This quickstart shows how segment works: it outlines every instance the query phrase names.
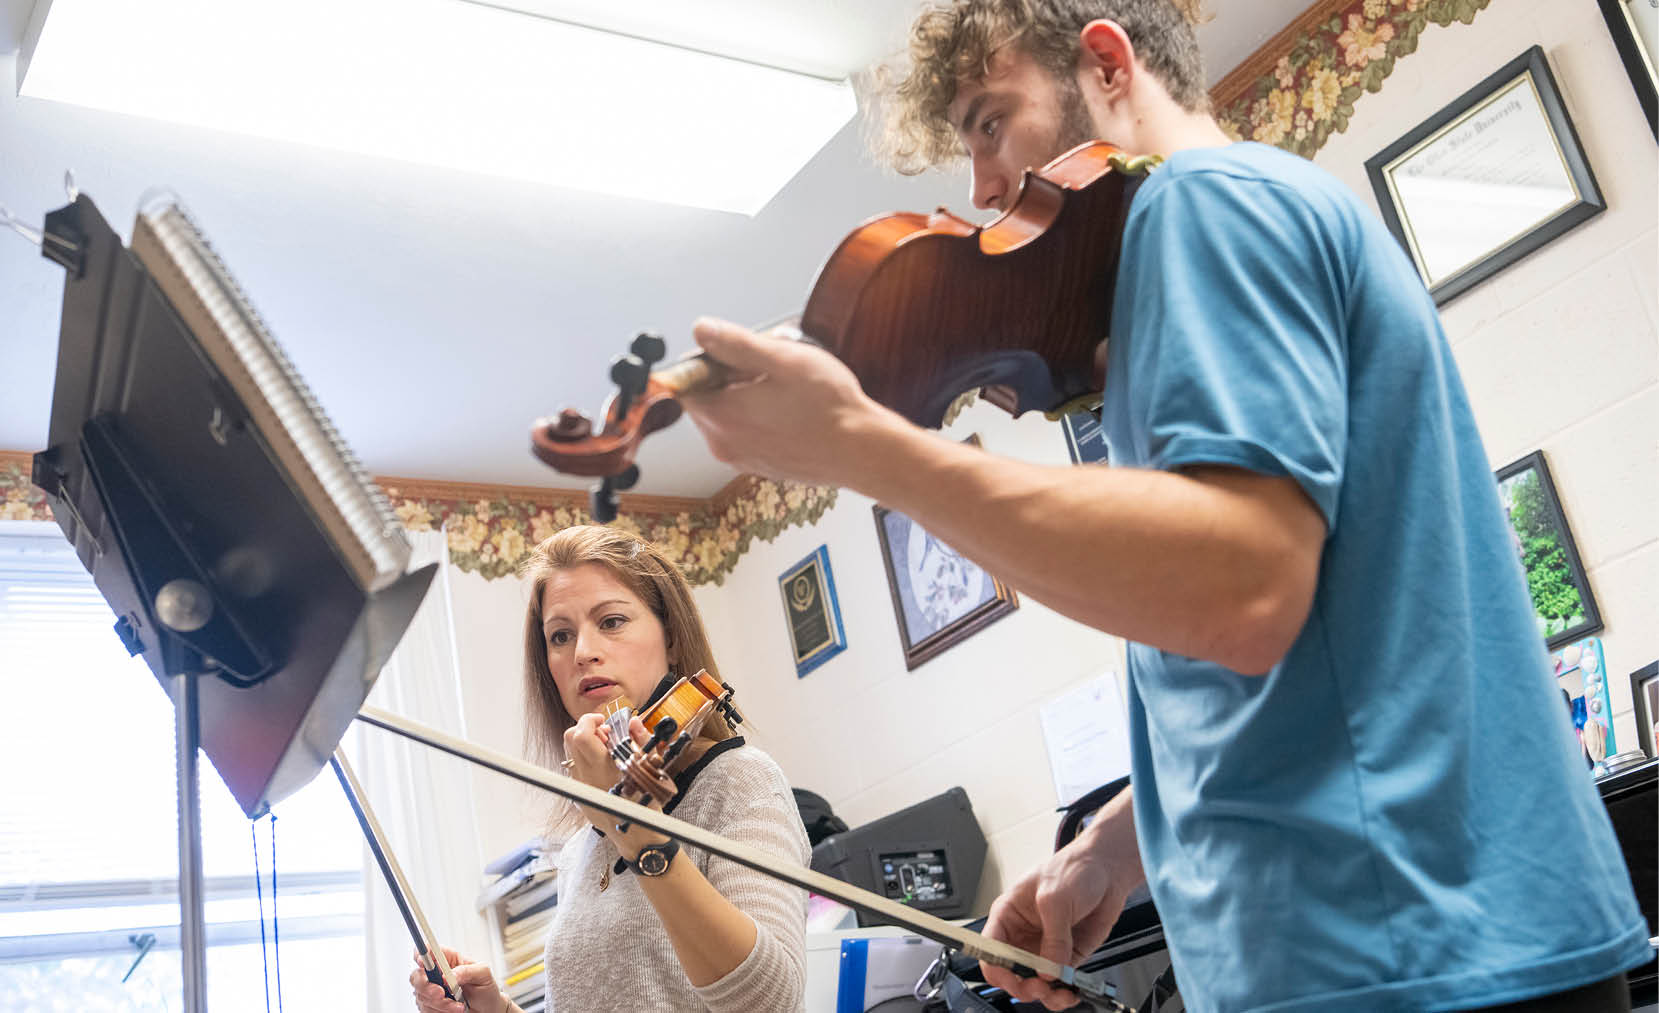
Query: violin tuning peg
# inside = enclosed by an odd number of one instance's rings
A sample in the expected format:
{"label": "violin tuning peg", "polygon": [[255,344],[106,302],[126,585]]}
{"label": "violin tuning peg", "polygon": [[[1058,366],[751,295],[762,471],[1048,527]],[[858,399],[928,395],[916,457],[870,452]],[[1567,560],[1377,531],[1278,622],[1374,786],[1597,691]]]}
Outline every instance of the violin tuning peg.
{"label": "violin tuning peg", "polygon": [[665,716],[658,720],[652,731],[652,735],[643,748],[647,751],[669,740],[678,730],[678,724],[672,716]]}
{"label": "violin tuning peg", "polygon": [[646,390],[650,374],[649,366],[635,355],[627,354],[615,358],[612,362],[610,378],[617,386],[617,392],[607,417],[607,429],[610,422],[622,424],[634,402]]}
{"label": "violin tuning peg", "polygon": [[612,479],[606,478],[590,489],[590,513],[594,522],[600,524],[607,524],[615,520],[618,513],[618,500]]}
{"label": "violin tuning peg", "polygon": [[663,761],[665,766],[673,762],[692,740],[691,732],[682,732],[679,736],[664,754]]}
{"label": "violin tuning peg", "polygon": [[631,353],[648,366],[662,360],[666,355],[667,348],[666,341],[661,335],[650,332],[641,332],[633,341],[630,347]]}
{"label": "violin tuning peg", "polygon": [[622,390],[632,395],[636,395],[644,390],[649,371],[648,365],[639,356],[632,354],[617,356],[613,361],[610,372],[610,378]]}
{"label": "violin tuning peg", "polygon": [[592,422],[576,409],[567,408],[562,410],[557,419],[542,421],[543,429],[548,439],[559,442],[570,442],[588,439],[592,434]]}

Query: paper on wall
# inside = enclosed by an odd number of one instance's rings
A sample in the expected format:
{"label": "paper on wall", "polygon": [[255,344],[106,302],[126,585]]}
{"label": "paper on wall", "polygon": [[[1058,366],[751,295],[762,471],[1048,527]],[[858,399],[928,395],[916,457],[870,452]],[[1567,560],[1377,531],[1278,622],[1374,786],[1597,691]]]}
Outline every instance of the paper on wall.
{"label": "paper on wall", "polygon": [[1061,805],[1068,805],[1096,787],[1126,775],[1130,772],[1126,714],[1114,673],[1107,672],[1072,689],[1040,707],[1040,716],[1057,795]]}

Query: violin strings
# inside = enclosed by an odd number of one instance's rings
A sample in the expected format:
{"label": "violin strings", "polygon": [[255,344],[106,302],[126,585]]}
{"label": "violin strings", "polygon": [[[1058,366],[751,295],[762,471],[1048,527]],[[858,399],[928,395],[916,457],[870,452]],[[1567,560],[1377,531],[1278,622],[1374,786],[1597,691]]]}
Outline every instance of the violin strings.
{"label": "violin strings", "polygon": [[633,743],[628,732],[633,710],[620,698],[607,706],[604,722],[609,734],[613,758],[620,763],[626,763],[633,751]]}

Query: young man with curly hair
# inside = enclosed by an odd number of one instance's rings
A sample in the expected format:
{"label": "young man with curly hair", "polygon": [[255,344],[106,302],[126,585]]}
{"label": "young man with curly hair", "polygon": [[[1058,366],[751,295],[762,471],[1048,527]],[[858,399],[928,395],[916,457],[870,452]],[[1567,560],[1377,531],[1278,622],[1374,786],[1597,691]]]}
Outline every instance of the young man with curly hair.
{"label": "young man with curly hair", "polygon": [[[1103,419],[1114,467],[1064,469],[1001,458],[930,435],[868,398],[840,362],[820,350],[705,319],[695,333],[709,354],[755,380],[686,401],[715,454],[745,470],[849,487],[897,509],[1051,608],[1127,640],[1133,783],[1081,835],[995,902],[988,933],[1073,965],[1105,938],[1130,891],[1144,881],[1158,906],[1188,1010],[1629,1009],[1623,972],[1651,958],[1646,928],[1603,806],[1576,757],[1476,426],[1432,301],[1402,251],[1352,191],[1308,162],[1268,146],[1231,142],[1209,114],[1190,0],[950,0],[929,6],[914,25],[909,73],[891,88],[887,154],[906,170],[966,155],[977,207],[1002,210],[1016,198],[1021,174],[1089,138],[1168,158],[1137,191],[1124,228],[1106,362]],[[1066,992],[989,967],[986,976],[1015,995],[1065,1009]]]}

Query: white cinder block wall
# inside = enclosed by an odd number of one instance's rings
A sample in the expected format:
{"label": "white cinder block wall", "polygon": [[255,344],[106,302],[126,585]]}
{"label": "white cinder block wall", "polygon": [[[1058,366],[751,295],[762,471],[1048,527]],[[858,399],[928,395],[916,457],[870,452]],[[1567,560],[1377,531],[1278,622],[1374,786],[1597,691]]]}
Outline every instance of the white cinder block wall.
{"label": "white cinder block wall", "polygon": [[[1545,47],[1609,207],[1607,212],[1446,307],[1443,313],[1494,467],[1544,448],[1607,625],[1604,636],[1620,748],[1635,744],[1627,673],[1659,656],[1659,287],[1656,283],[1656,148],[1595,5],[1535,0],[1501,0],[1472,24],[1426,30],[1417,53],[1401,61],[1380,94],[1363,97],[1347,132],[1334,137],[1316,160],[1371,201],[1362,162],[1535,42]],[[823,793],[850,824],[858,824],[959,784],[967,790],[992,846],[979,911],[998,888],[1046,855],[1052,843],[1055,797],[1036,709],[1041,703],[1101,671],[1121,675],[1122,643],[1071,622],[1022,597],[1020,610],[913,672],[905,671],[869,501],[845,492],[818,525],[753,547],[724,585],[697,591],[725,676],[740,690],[755,741],[777,758],[795,784]],[[481,742],[515,751],[520,741],[517,650],[523,593],[514,583],[458,575],[453,587],[470,730]],[[794,677],[776,578],[786,568],[827,542],[850,648],[803,680]],[[1034,417],[1018,421],[980,404],[951,427],[953,438],[977,431],[990,451],[1054,464],[1066,461],[1060,430]],[[540,803],[490,775],[478,775],[479,829],[487,855],[505,851],[535,828]],[[1423,581],[1435,580],[1435,560],[1421,561]]]}
{"label": "white cinder block wall", "polygon": [[[1347,132],[1332,138],[1316,161],[1373,200],[1362,163],[1430,114],[1536,43],[1544,49],[1609,210],[1450,304],[1441,313],[1495,469],[1538,449],[1544,450],[1606,626],[1603,636],[1619,750],[1637,747],[1628,674],[1659,657],[1659,274],[1659,164],[1653,139],[1596,5],[1532,0],[1498,0],[1471,25],[1424,31],[1418,53],[1400,62],[1379,95],[1363,98]],[[1424,580],[1433,580],[1434,560],[1423,560]]]}

